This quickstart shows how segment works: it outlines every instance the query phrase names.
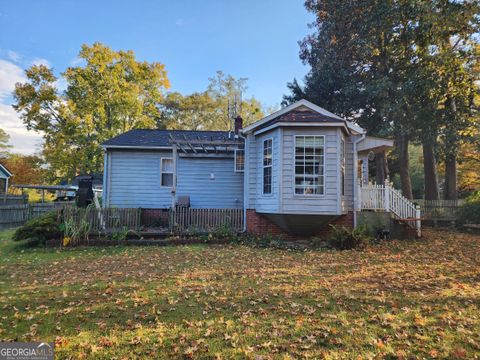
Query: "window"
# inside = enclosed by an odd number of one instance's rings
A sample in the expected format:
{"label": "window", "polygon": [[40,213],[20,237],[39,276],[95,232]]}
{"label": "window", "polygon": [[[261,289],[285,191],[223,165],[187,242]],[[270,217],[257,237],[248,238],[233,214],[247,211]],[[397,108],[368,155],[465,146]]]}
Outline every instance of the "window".
{"label": "window", "polygon": [[161,161],[161,186],[170,187],[174,186],[173,185],[173,159],[171,158],[162,158]]}
{"label": "window", "polygon": [[295,136],[295,194],[308,195],[319,195],[324,194],[324,136]]}
{"label": "window", "polygon": [[263,141],[263,194],[272,194],[272,166],[273,162],[272,155],[272,139],[268,139]]}
{"label": "window", "polygon": [[344,197],[345,193],[345,156],[346,152],[345,147],[345,141],[343,137],[342,136],[341,143],[341,156],[340,160],[341,172],[341,193]]}
{"label": "window", "polygon": [[244,149],[235,149],[235,153],[234,168],[235,172],[244,172],[245,162],[245,153]]}

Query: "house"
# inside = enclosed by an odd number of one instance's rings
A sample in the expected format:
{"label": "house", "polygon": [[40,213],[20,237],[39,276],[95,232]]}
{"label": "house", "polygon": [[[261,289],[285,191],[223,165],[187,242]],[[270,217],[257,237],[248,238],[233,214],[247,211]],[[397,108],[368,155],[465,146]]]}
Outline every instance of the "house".
{"label": "house", "polygon": [[13,175],[4,165],[0,164],[0,194],[6,194],[8,190],[10,176],[11,178]]}
{"label": "house", "polygon": [[[103,145],[105,152],[103,188],[103,205],[109,207],[167,209],[182,205],[198,208],[235,208],[244,210],[245,231],[257,234],[267,233],[300,236],[319,234],[332,223],[356,226],[356,210],[375,209],[387,203],[386,212],[394,205],[394,200],[388,205],[391,198],[400,194],[387,195],[386,189],[374,192],[368,190],[368,157],[394,146],[391,140],[369,137],[363,128],[305,100],[301,100],[282,109],[243,129],[240,118],[235,119],[235,131],[132,130],[107,141]],[[407,215],[397,212],[397,217],[406,220]]]}

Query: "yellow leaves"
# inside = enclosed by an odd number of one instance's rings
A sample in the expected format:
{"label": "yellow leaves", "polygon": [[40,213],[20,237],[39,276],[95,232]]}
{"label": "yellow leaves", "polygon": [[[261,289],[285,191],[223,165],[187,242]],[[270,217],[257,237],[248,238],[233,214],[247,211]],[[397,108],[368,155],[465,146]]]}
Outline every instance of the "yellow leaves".
{"label": "yellow leaves", "polygon": [[63,240],[63,246],[66,247],[71,243],[71,238],[69,237],[64,237]]}

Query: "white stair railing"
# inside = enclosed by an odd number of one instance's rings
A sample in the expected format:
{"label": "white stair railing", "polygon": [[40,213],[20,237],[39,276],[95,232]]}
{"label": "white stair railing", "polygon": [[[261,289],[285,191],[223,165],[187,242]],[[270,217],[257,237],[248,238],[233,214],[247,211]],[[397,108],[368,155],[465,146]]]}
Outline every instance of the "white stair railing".
{"label": "white stair railing", "polygon": [[406,224],[417,231],[417,235],[421,237],[421,218],[420,207],[414,204],[406,198],[397,190],[390,185],[384,185],[371,184],[367,185],[359,185],[359,188],[358,192],[359,196],[358,210],[370,210],[390,212],[392,217]]}

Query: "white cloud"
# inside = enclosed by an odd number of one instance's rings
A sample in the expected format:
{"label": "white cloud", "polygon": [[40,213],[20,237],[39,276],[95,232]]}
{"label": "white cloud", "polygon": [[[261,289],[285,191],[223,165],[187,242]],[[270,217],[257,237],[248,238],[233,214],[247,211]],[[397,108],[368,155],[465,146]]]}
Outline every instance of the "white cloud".
{"label": "white cloud", "polygon": [[6,131],[10,136],[10,142],[13,146],[13,152],[17,152],[25,154],[31,154],[37,151],[42,140],[41,134],[33,131],[28,131],[16,112],[11,106],[12,94],[16,83],[27,81],[22,69],[14,63],[0,59],[0,127]]}
{"label": "white cloud", "polygon": [[26,79],[24,72],[19,66],[8,61],[0,59],[0,102],[11,96],[17,82],[24,82]]}
{"label": "white cloud", "polygon": [[7,50],[7,56],[13,61],[17,63],[22,59],[22,56],[18,53],[14,51],[9,50],[8,52]]}
{"label": "white cloud", "polygon": [[43,65],[47,67],[51,67],[51,65],[49,61],[45,59],[41,58],[35,58],[31,61],[31,65]]}
{"label": "white cloud", "polygon": [[84,63],[84,59],[77,57],[76,57],[70,61],[70,65],[73,66],[77,66]]}
{"label": "white cloud", "polygon": [[185,23],[183,19],[180,18],[175,21],[175,25],[179,26],[183,26]]}

